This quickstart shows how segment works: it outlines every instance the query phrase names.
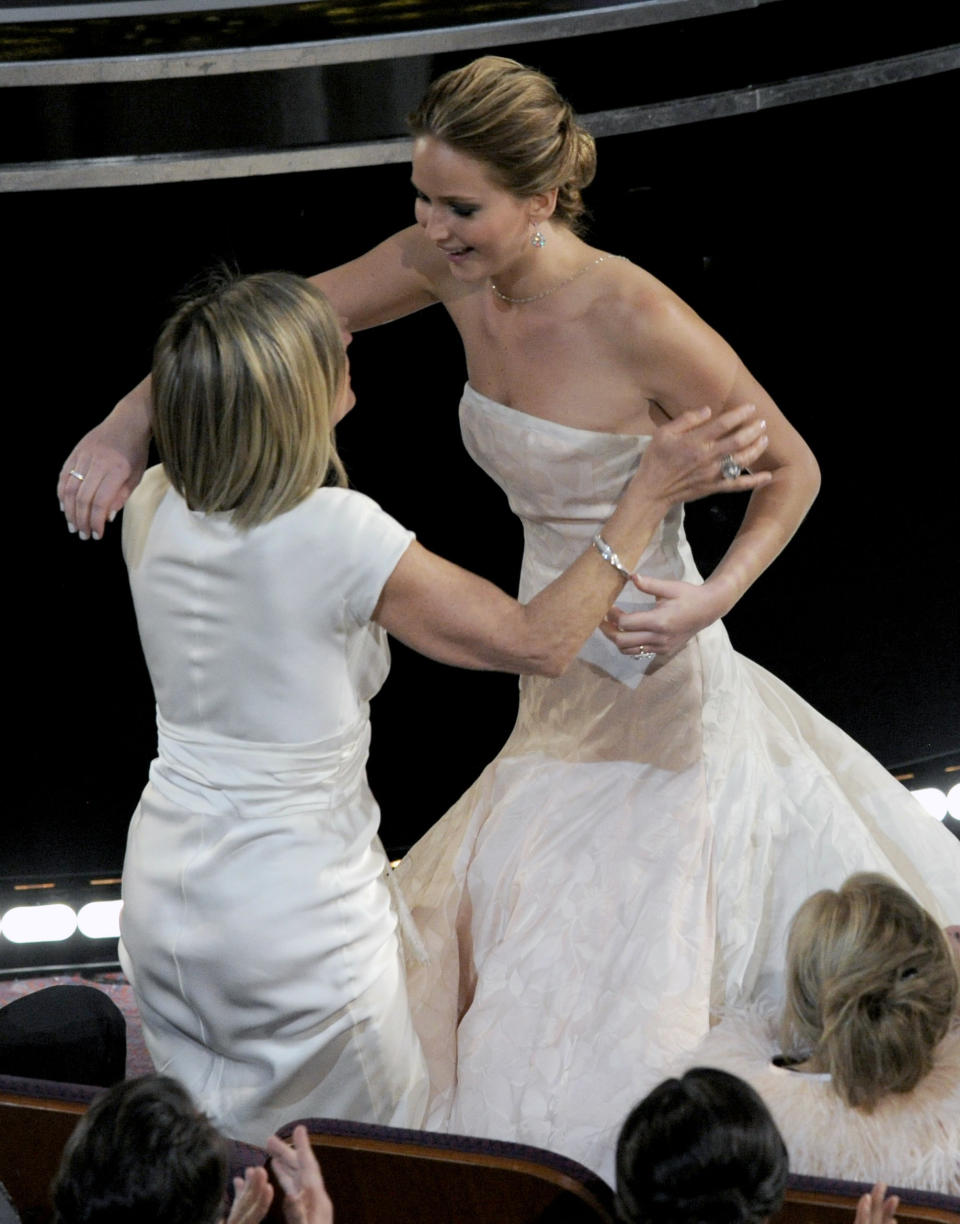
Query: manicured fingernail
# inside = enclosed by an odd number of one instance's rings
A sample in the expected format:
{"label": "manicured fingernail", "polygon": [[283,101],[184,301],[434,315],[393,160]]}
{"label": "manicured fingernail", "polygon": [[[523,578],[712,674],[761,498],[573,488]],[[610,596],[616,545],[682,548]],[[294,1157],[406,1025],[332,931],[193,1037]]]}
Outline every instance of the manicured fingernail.
{"label": "manicured fingernail", "polygon": [[60,511],[63,512],[64,508],[62,500],[58,499],[58,503]]}
{"label": "manicured fingernail", "polygon": [[101,537],[100,538],[100,534],[97,532],[95,530],[92,534],[92,539],[95,541],[99,541]]}
{"label": "manicured fingernail", "polygon": [[110,513],[108,521],[111,523],[115,520],[117,514],[117,510],[114,510]]}
{"label": "manicured fingernail", "polygon": [[76,533],[77,529],[73,523],[68,523],[68,530],[71,534]]}
{"label": "manicured fingernail", "polygon": [[79,532],[79,539],[83,541],[88,541],[89,537],[88,533],[84,532]]}

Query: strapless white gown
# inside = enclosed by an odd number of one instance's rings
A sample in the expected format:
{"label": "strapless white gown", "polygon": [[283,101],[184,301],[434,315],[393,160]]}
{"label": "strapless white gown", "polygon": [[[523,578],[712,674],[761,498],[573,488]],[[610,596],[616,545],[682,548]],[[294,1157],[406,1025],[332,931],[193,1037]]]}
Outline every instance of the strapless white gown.
{"label": "strapless white gown", "polygon": [[[808,895],[859,870],[880,870],[898,880],[943,922],[960,920],[960,844],[859,746],[766,671],[733,651],[723,625],[717,622],[676,655],[644,666],[622,655],[597,631],[561,679],[523,678],[517,723],[506,746],[454,808],[413,848],[400,867],[399,880],[432,958],[409,972],[409,995],[433,1080],[430,1127],[533,1143],[570,1155],[611,1179],[616,1134],[627,1112],[708,1030],[712,1013],[753,999],[775,1006],[781,997],[786,929],[793,912]],[[520,599],[527,600],[576,558],[611,511],[641,458],[647,438],[584,431],[530,416],[491,401],[468,386],[460,408],[469,453],[504,489],[526,533]],[[681,508],[672,510],[638,566],[647,575],[700,582],[683,530]],[[629,586],[620,603],[652,602]]]}

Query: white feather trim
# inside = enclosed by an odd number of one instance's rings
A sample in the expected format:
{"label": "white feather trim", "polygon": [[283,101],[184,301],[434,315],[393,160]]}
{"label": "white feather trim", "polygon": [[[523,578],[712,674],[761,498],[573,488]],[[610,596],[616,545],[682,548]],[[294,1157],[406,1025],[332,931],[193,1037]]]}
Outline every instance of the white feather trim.
{"label": "white feather trim", "polygon": [[955,1195],[960,1194],[960,1028],[954,1028],[938,1047],[934,1068],[911,1093],[887,1095],[870,1114],[845,1106],[829,1081],[774,1066],[770,1060],[780,1052],[772,1023],[757,1012],[746,1010],[727,1015],[708,1035],[686,1062],[686,1066],[715,1066],[740,1076],[753,1086],[767,1104],[787,1144],[792,1172],[926,1189]]}

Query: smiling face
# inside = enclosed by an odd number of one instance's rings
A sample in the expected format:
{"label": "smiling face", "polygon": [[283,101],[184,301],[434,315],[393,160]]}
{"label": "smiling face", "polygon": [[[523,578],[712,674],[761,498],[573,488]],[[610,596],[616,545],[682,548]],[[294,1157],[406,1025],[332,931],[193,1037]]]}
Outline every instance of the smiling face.
{"label": "smiling face", "polygon": [[482,281],[531,256],[530,239],[538,224],[547,217],[549,204],[545,197],[519,198],[495,184],[482,163],[429,136],[419,136],[414,143],[412,180],[417,192],[415,214],[426,235],[445,255],[454,277],[465,282]]}

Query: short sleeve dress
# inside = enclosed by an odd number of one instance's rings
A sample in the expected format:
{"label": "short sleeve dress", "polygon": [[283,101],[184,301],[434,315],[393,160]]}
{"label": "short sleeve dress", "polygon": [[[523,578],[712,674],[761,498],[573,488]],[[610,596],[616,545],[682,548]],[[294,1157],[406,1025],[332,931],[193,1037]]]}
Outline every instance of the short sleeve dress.
{"label": "short sleeve dress", "polygon": [[125,509],[124,546],[141,639],[157,700],[158,753],[130,827],[124,869],[121,959],[141,1011],[147,1044],[158,1070],[178,1077],[226,1134],[259,1144],[283,1122],[315,1114],[404,1126],[419,1126],[427,1100],[426,1068],[409,1011],[385,856],[377,836],[379,813],[364,776],[370,736],[369,703],[390,668],[385,634],[369,621],[382,588],[413,537],[366,496],[340,487],[319,489],[294,509],[244,533],[226,515],[190,511],[159,468],[150,470]]}

